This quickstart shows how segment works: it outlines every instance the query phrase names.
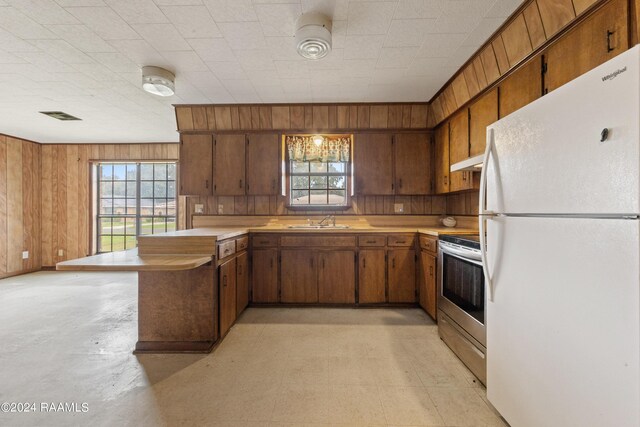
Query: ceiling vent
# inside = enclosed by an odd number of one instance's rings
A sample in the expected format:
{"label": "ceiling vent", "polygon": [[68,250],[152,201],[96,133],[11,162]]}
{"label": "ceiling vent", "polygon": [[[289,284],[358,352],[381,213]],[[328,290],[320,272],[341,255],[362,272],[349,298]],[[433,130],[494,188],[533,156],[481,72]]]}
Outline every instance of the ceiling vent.
{"label": "ceiling vent", "polygon": [[316,60],[323,58],[330,52],[332,39],[331,36],[331,28],[332,22],[328,17],[320,13],[311,13],[303,14],[297,21],[296,26],[295,39],[297,51],[301,56],[307,59]]}
{"label": "ceiling vent", "polygon": [[56,119],[64,121],[77,120],[81,120],[81,119],[66,113],[59,111],[41,111],[40,113]]}

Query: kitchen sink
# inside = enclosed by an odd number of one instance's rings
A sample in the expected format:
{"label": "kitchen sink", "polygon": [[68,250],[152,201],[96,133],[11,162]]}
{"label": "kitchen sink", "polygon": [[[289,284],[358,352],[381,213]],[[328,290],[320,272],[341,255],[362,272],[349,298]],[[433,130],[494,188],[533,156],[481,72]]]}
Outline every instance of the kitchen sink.
{"label": "kitchen sink", "polygon": [[288,225],[287,228],[292,229],[347,229],[351,227],[348,225],[330,225],[332,224],[324,225],[320,225],[301,224],[297,225]]}

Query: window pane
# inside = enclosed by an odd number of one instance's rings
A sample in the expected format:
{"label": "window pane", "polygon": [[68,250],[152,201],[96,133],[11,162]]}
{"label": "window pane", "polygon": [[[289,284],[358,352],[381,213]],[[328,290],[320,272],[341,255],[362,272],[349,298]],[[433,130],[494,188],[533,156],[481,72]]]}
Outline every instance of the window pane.
{"label": "window pane", "polygon": [[127,164],[127,180],[131,180],[135,181],[137,178],[137,174],[136,169],[137,171],[137,165],[135,164]]}
{"label": "window pane", "polygon": [[125,249],[124,244],[125,237],[121,235],[116,235],[112,236],[112,251],[120,251]]}
{"label": "window pane", "polygon": [[103,252],[110,252],[111,250],[111,236],[102,236],[99,242],[99,246],[98,251]]}
{"label": "window pane", "polygon": [[132,182],[130,181],[126,183],[127,189],[127,197],[136,197],[136,182],[134,181]]}
{"label": "window pane", "polygon": [[113,184],[110,180],[105,182],[101,182],[100,185],[100,194],[102,198],[111,197],[112,195],[112,188]]}
{"label": "window pane", "polygon": [[176,216],[176,203],[174,199],[169,199],[167,203],[167,211],[166,215],[171,216]]}
{"label": "window pane", "polygon": [[175,231],[176,229],[176,222],[175,218],[170,218],[168,219],[167,220],[167,232]]}
{"label": "window pane", "polygon": [[313,189],[326,189],[327,187],[327,177],[325,176],[310,176],[310,187]]}
{"label": "window pane", "polygon": [[154,164],[154,179],[157,180],[166,180],[167,174],[167,165],[165,164]]}
{"label": "window pane", "polygon": [[167,178],[170,180],[175,180],[176,178],[176,164],[174,163],[169,163],[167,166]]}
{"label": "window pane", "polygon": [[141,199],[140,202],[140,214],[143,215],[149,215],[149,216],[153,214],[153,199]]}
{"label": "window pane", "polygon": [[314,205],[318,205],[327,204],[327,191],[325,190],[311,190],[310,200],[310,204]]}
{"label": "window pane", "polygon": [[102,235],[106,235],[111,234],[111,219],[109,218],[104,218],[100,219],[100,234]]}
{"label": "window pane", "polygon": [[339,205],[343,205],[346,204],[346,191],[344,190],[330,190],[329,193],[329,204]]}
{"label": "window pane", "polygon": [[108,164],[103,164],[101,165],[100,166],[100,179],[103,180],[108,180],[112,179],[113,173],[112,171],[113,169],[112,165]]}
{"label": "window pane", "polygon": [[309,192],[307,191],[295,190],[292,191],[291,203],[294,204],[308,204],[309,202]]}
{"label": "window pane", "polygon": [[167,203],[166,199],[154,199],[154,215],[166,215],[167,207]]}
{"label": "window pane", "polygon": [[154,185],[154,197],[166,197],[167,189],[166,182],[155,182]]}
{"label": "window pane", "polygon": [[141,182],[140,185],[140,196],[143,198],[149,198],[153,197],[153,182],[146,181],[148,182]]}
{"label": "window pane", "polygon": [[122,197],[122,198],[126,197],[126,192],[125,194],[126,188],[126,184],[123,180],[122,182],[114,182],[113,189],[113,196],[116,197]]}
{"label": "window pane", "polygon": [[336,189],[341,189],[345,188],[346,180],[343,176],[331,176],[328,178],[329,184],[329,188]]}
{"label": "window pane", "polygon": [[126,178],[126,165],[121,164],[117,164],[113,166],[113,179],[116,180],[125,180]]}
{"label": "window pane", "polygon": [[344,163],[329,163],[329,172],[334,173],[344,173],[346,164]]}
{"label": "window pane", "polygon": [[117,215],[121,215],[125,214],[126,208],[126,199],[115,199],[114,197],[113,202],[113,213]]}
{"label": "window pane", "polygon": [[136,213],[136,208],[137,200],[135,199],[126,199],[126,213],[129,215],[135,215]]}
{"label": "window pane", "polygon": [[125,245],[126,249],[131,249],[136,247],[137,245],[137,240],[135,236],[136,235],[132,236],[126,236],[125,241]]}
{"label": "window pane", "polygon": [[153,178],[153,164],[149,163],[144,163],[140,165],[140,173],[141,177],[139,177],[143,180],[152,180]]}
{"label": "window pane", "polygon": [[309,171],[309,163],[307,162],[297,162],[293,161],[292,163],[291,161],[291,171],[294,173],[308,173]]}
{"label": "window pane", "polygon": [[113,218],[112,227],[112,234],[121,234],[119,235],[125,234],[125,219],[123,218]]}
{"label": "window pane", "polygon": [[317,162],[310,162],[310,169],[311,173],[320,173],[327,172],[327,163]]}
{"label": "window pane", "polygon": [[136,234],[136,219],[134,218],[126,218],[126,229],[125,234],[135,236]]}
{"label": "window pane", "polygon": [[293,176],[292,179],[292,185],[293,189],[307,189],[309,185],[309,177],[307,176]]}
{"label": "window pane", "polygon": [[110,199],[101,199],[99,203],[100,203],[99,215],[100,214],[111,214],[113,213],[112,204],[112,200]]}
{"label": "window pane", "polygon": [[152,232],[152,218],[142,218],[141,221],[141,227],[140,234],[143,235],[151,234]]}
{"label": "window pane", "polygon": [[167,187],[167,197],[174,198],[176,197],[175,184],[175,182],[168,182]]}
{"label": "window pane", "polygon": [[153,233],[160,233],[165,232],[166,228],[166,220],[163,218],[154,218],[153,223]]}

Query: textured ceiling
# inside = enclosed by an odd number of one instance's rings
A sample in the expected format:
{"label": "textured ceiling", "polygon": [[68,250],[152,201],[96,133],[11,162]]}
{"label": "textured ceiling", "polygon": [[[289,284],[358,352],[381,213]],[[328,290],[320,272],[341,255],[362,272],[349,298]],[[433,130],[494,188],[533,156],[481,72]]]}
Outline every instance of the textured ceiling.
{"label": "textured ceiling", "polygon": [[[262,103],[427,101],[520,4],[522,0],[407,0],[383,1],[325,0],[0,0],[0,80],[3,86],[0,96],[0,132],[42,142],[169,142],[178,140],[172,103]],[[333,51],[324,59],[311,62],[298,57],[293,42],[294,22],[300,14],[309,11],[321,11],[333,18]],[[161,98],[142,91],[140,67],[155,64],[176,73],[176,96]],[[78,117],[83,121],[61,122],[38,113],[45,110],[60,110]]]}

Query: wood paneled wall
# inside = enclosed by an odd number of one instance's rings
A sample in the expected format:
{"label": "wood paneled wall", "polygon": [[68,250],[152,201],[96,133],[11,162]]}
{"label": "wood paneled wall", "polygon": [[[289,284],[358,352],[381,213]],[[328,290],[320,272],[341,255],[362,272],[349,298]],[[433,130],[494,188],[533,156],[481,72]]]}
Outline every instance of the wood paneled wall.
{"label": "wood paneled wall", "polygon": [[[601,0],[527,0],[511,19],[503,25],[497,33],[489,40],[479,50],[430,101],[429,126],[433,127],[446,119],[477,95],[515,68],[534,51],[539,48]],[[631,0],[632,4],[639,0]]]}
{"label": "wood paneled wall", "polygon": [[309,104],[213,105],[176,105],[176,116],[179,132],[200,131],[213,131],[290,130],[311,132],[333,130],[396,129],[425,129],[428,125],[428,103],[415,103],[411,104]]}
{"label": "wood paneled wall", "polygon": [[477,191],[455,194],[446,196],[446,205],[445,209],[447,215],[457,216],[462,215],[478,215],[479,211],[479,192]]}
{"label": "wood paneled wall", "polygon": [[[41,148],[39,144],[8,136],[0,135],[0,278],[40,269],[41,265],[40,190],[41,171],[40,162]],[[29,251],[29,259],[22,259],[22,251]]]}
{"label": "wood paneled wall", "polygon": [[[74,144],[62,145],[46,144],[41,146],[42,188],[41,200],[42,204],[42,266],[54,266],[57,262],[89,255],[92,226],[91,221],[91,203],[90,166],[92,161],[179,160],[179,144]],[[63,256],[58,255],[59,250],[63,250]]]}

